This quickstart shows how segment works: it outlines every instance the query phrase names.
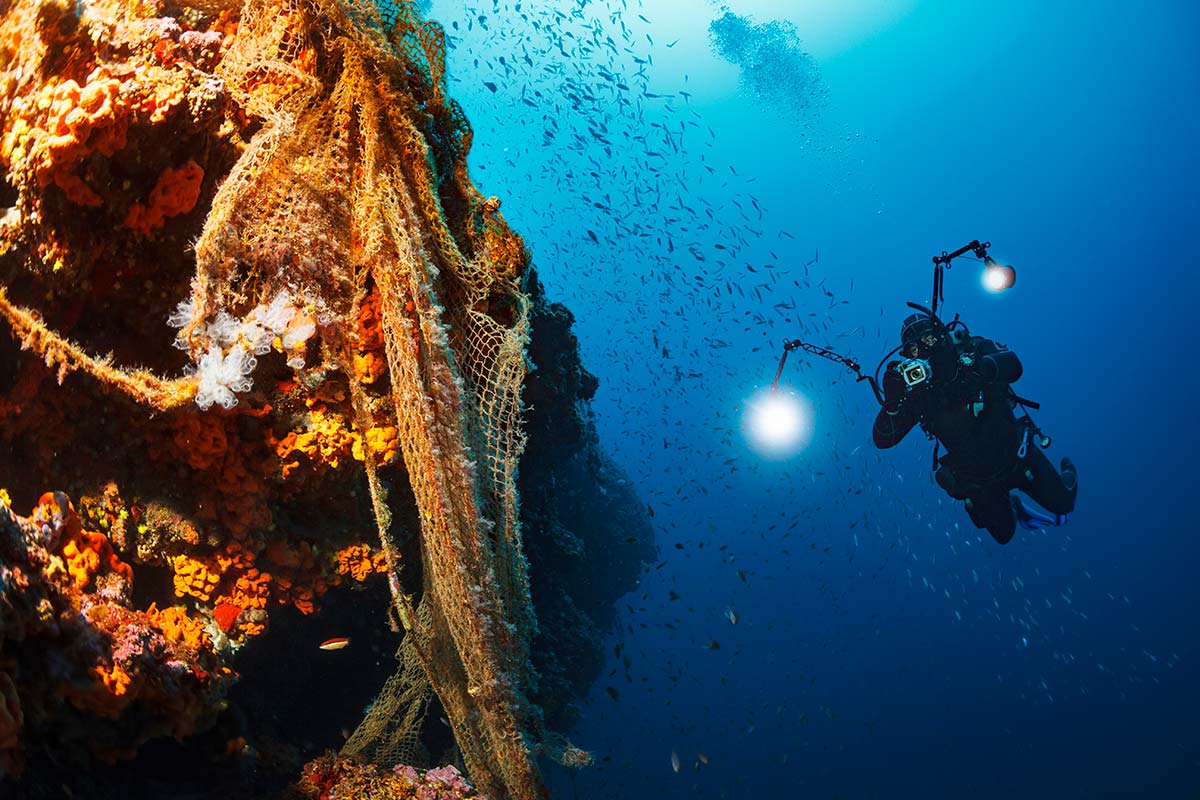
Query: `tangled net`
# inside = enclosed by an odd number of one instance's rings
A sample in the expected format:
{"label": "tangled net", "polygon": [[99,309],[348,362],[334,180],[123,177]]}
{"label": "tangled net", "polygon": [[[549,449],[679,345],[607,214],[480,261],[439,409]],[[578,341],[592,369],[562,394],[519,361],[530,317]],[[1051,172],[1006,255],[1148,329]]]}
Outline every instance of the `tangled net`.
{"label": "tangled net", "polygon": [[[160,411],[189,402],[230,407],[249,387],[257,359],[278,335],[286,347],[316,335],[326,364],[348,376],[355,414],[364,423],[390,405],[419,516],[423,587],[417,601],[404,592],[391,533],[390,513],[374,453],[364,460],[396,614],[406,631],[397,671],[346,745],[345,752],[383,765],[420,762],[419,728],[435,692],[445,711],[474,785],[494,798],[546,796],[533,754],[548,744],[537,710],[522,693],[533,679],[527,648],[536,629],[519,526],[515,473],[523,445],[519,392],[526,370],[529,301],[522,285],[530,262],[522,242],[498,215],[499,201],[479,195],[466,173],[472,131],[457,104],[445,94],[444,34],[436,24],[422,22],[413,3],[377,6],[355,0],[253,0],[236,10],[237,36],[216,65],[216,78],[246,118],[261,122],[218,190],[195,248],[196,270],[191,293],[171,320],[196,369],[176,380],[122,368],[87,353],[0,292],[0,312],[24,344],[60,372],[82,371]],[[370,393],[355,379],[353,330],[368,298],[378,300],[391,392]],[[562,744],[550,748],[571,764],[587,762],[583,752]],[[192,3],[208,12],[230,4]]]}

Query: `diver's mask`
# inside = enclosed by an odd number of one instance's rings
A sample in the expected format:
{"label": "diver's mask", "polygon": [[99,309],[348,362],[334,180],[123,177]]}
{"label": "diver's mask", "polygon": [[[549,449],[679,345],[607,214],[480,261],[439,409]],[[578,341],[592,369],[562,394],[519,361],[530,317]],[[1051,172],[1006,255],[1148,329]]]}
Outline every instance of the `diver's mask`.
{"label": "diver's mask", "polygon": [[932,330],[905,345],[904,351],[907,358],[902,361],[898,368],[908,390],[912,389],[925,384],[932,378],[934,372],[932,362],[939,353],[939,347],[942,343],[942,338]]}
{"label": "diver's mask", "polygon": [[905,348],[905,354],[911,359],[928,359],[930,355],[937,347],[942,338],[932,331],[926,333],[918,338],[906,343]]}

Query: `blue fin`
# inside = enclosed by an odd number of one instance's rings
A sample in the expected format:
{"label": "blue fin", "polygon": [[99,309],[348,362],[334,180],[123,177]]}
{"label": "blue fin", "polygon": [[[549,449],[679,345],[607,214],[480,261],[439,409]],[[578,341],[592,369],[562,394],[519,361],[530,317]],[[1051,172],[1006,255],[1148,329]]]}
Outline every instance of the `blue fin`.
{"label": "blue fin", "polygon": [[1013,510],[1016,516],[1017,521],[1024,530],[1036,530],[1046,527],[1053,527],[1065,524],[1069,519],[1069,515],[1054,515],[1027,505],[1021,498],[1014,494],[1010,496]]}

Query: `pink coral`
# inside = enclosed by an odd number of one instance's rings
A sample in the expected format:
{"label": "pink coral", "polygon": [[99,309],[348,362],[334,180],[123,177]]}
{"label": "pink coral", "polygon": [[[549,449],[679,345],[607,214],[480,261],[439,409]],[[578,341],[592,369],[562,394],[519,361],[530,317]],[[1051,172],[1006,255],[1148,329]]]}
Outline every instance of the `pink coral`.
{"label": "pink coral", "polygon": [[311,798],[355,797],[380,797],[413,798],[417,800],[485,800],[452,765],[428,770],[424,774],[408,765],[397,765],[391,770],[384,770],[372,765],[362,765],[330,754],[306,765],[302,778],[297,787],[303,796]]}
{"label": "pink coral", "polygon": [[472,789],[465,779],[452,764],[428,770],[425,775],[425,780],[441,783],[456,792],[465,793],[472,791]]}

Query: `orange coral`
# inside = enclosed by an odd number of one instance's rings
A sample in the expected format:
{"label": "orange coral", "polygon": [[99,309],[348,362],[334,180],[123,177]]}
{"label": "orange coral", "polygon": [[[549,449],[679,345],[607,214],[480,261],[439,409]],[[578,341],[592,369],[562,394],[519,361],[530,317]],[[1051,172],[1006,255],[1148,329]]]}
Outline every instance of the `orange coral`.
{"label": "orange coral", "polygon": [[217,488],[221,496],[219,511],[220,521],[235,538],[244,540],[252,530],[268,528],[272,520],[270,510],[264,501],[266,492],[261,476],[251,472],[243,453],[231,452],[224,461],[218,480]]}
{"label": "orange coral", "polygon": [[363,350],[383,350],[385,343],[383,332],[381,310],[381,297],[378,289],[372,288],[361,304],[358,315],[357,347]]}
{"label": "orange coral", "polygon": [[127,693],[131,680],[130,675],[119,666],[115,665],[110,668],[99,666],[95,668],[97,674],[106,690],[116,697],[122,697]]}
{"label": "orange coral", "polygon": [[360,582],[364,581],[373,573],[387,572],[386,556],[381,552],[372,554],[370,547],[364,544],[354,544],[343,549],[337,553],[337,570],[340,575],[349,575],[355,580]]}
{"label": "orange coral", "polygon": [[265,632],[266,627],[264,624],[252,621],[248,621],[241,624],[241,631],[246,638],[252,638]]}
{"label": "orange coral", "polygon": [[254,566],[256,556],[236,541],[227,543],[222,553],[217,556],[217,560],[222,566],[222,571],[232,568],[240,570],[247,570]]}
{"label": "orange coral", "polygon": [[276,451],[281,461],[282,473],[285,480],[299,465],[299,461],[292,458],[295,454],[304,454],[312,464],[323,464],[336,469],[344,458],[351,455],[358,435],[346,426],[343,418],[339,415],[327,412],[325,406],[318,404],[312,408],[307,432],[292,431],[276,444]]}
{"label": "orange coral", "polygon": [[273,594],[279,604],[291,604],[306,615],[315,612],[317,600],[324,595],[328,587],[323,578],[315,555],[309,542],[302,542],[291,548],[284,539],[271,540],[266,549],[266,559],[278,567],[273,573]]}
{"label": "orange coral", "polygon": [[[199,522],[219,523],[236,539],[245,540],[252,531],[269,528],[272,520],[270,509],[265,500],[267,492],[263,477],[274,468],[269,450],[256,446],[237,430],[237,415],[189,412],[177,415],[170,424],[169,439],[156,438],[147,443],[155,458],[164,461],[184,461],[192,468],[207,473],[197,477],[196,489],[200,496],[194,510]],[[245,410],[240,413],[261,416],[270,411],[268,406],[264,409]],[[216,534],[214,524],[208,531]]]}
{"label": "orange coral", "polygon": [[388,369],[385,355],[379,292],[373,288],[363,301],[359,309],[355,346],[362,352],[356,352],[353,356],[354,377],[362,384],[371,385]]}
{"label": "orange coral", "polygon": [[173,606],[160,610],[153,603],[146,613],[153,625],[159,629],[168,640],[197,650],[209,648],[211,644],[210,638],[201,621],[190,617],[183,606]]}
{"label": "orange coral", "polygon": [[174,587],[176,595],[180,597],[191,596],[206,602],[210,600],[222,576],[223,569],[212,560],[202,560],[193,558],[185,554],[181,554],[170,560],[174,571]]}
{"label": "orange coral", "polygon": [[[0,158],[11,164],[29,161],[40,186],[56,185],[65,192],[69,200],[82,206],[99,206],[103,200],[77,173],[77,167],[88,156],[94,153],[111,156],[124,147],[126,142],[126,113],[119,100],[120,81],[107,75],[102,67],[91,72],[82,87],[74,80],[46,83],[36,97],[25,100],[36,112],[28,118],[19,115],[0,147]],[[38,112],[44,112],[44,118],[37,121]]]}
{"label": "orange coral", "polygon": [[33,515],[35,520],[43,522],[62,517],[62,530],[59,547],[73,581],[74,589],[81,592],[98,573],[108,571],[115,572],[131,583],[133,577],[132,568],[117,557],[104,533],[85,531],[72,503],[59,493],[47,492],[41,497]]}
{"label": "orange coral", "polygon": [[180,167],[164,169],[152,191],[147,206],[136,202],[130,206],[122,225],[143,235],[147,235],[164,224],[166,219],[191,211],[198,202],[204,170],[194,161],[189,160]]}
{"label": "orange coral", "polygon": [[62,686],[62,693],[77,709],[116,719],[133,698],[135,693],[130,689],[133,682],[132,676],[118,665],[110,667],[100,665],[92,668],[91,673],[93,680],[85,686],[69,683]]}
{"label": "orange coral", "polygon": [[353,354],[353,361],[355,377],[363,385],[369,385],[375,382],[387,369],[387,364],[383,353],[376,351],[368,351],[361,354]]}
{"label": "orange coral", "polygon": [[363,438],[377,458],[378,463],[383,464],[392,463],[397,457],[399,453],[399,445],[398,432],[396,426],[379,426],[368,429],[362,439],[357,439],[353,445],[352,453],[355,459],[361,461],[366,460],[362,445]]}
{"label": "orange coral", "polygon": [[265,549],[265,556],[268,561],[276,565],[293,569],[301,566],[304,560],[304,550],[311,552],[311,548],[305,543],[301,543],[300,548],[292,549],[284,538],[270,540]]}
{"label": "orange coral", "polygon": [[238,577],[233,590],[230,595],[230,599],[233,605],[243,608],[266,608],[268,597],[270,593],[271,575],[252,567]]}
{"label": "orange coral", "polygon": [[228,444],[224,419],[219,414],[209,414],[187,413],[179,416],[174,424],[173,441],[189,465],[195,469],[206,470],[221,462],[226,452]]}
{"label": "orange coral", "polygon": [[139,66],[136,70],[136,82],[129,82],[125,87],[128,94],[131,108],[148,115],[150,123],[156,124],[165,120],[172,109],[186,99],[188,72],[181,70],[175,70],[154,66]]}
{"label": "orange coral", "polygon": [[[299,610],[303,615],[309,615],[315,612],[316,608],[315,601],[318,593],[311,587],[300,585],[293,585],[289,579],[284,579],[280,581],[280,593],[279,602],[283,604],[289,603]],[[322,594],[325,586],[321,585]]]}

